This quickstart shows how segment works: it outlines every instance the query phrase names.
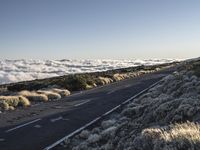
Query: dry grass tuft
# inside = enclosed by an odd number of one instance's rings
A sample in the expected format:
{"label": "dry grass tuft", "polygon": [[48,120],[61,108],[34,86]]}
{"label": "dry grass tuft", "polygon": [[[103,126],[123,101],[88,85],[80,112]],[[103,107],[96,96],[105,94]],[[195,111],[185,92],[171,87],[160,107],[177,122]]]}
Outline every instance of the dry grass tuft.
{"label": "dry grass tuft", "polygon": [[44,90],[38,90],[37,93],[39,94],[43,94],[47,96],[49,100],[56,100],[61,99],[61,98],[60,94],[50,91]]}
{"label": "dry grass tuft", "polygon": [[19,96],[19,105],[21,105],[25,107],[26,107],[31,105],[30,101],[25,97],[23,96]]}
{"label": "dry grass tuft", "polygon": [[9,105],[4,101],[0,101],[0,110],[9,110]]}
{"label": "dry grass tuft", "polygon": [[124,79],[123,75],[116,73],[118,74],[114,74],[113,77],[115,81],[119,81]]}
{"label": "dry grass tuft", "polygon": [[50,90],[61,95],[61,97],[65,97],[70,95],[71,94],[69,90],[65,89],[59,89],[55,88]]}
{"label": "dry grass tuft", "polygon": [[8,109],[13,110],[14,110],[15,107],[21,106],[25,107],[30,106],[30,101],[26,98],[22,96],[0,96],[0,100],[1,104],[0,105],[1,109],[6,110],[10,110]]}
{"label": "dry grass tuft", "polygon": [[17,96],[0,96],[0,101],[2,101],[6,102],[9,106],[13,106],[16,107],[18,105],[19,101],[19,97]]}
{"label": "dry grass tuft", "polygon": [[44,94],[39,94],[35,92],[26,91],[23,91],[19,92],[19,95],[21,95],[25,97],[31,101],[35,101],[38,102],[36,101],[44,102],[48,101],[48,97]]}
{"label": "dry grass tuft", "polygon": [[98,77],[98,78],[102,84],[103,85],[105,85],[113,82],[114,81],[110,78],[106,77]]}
{"label": "dry grass tuft", "polygon": [[177,124],[179,123],[171,125],[164,128],[150,128],[143,130],[141,139],[143,144],[143,142],[147,144],[147,143],[150,144],[145,146],[147,147],[152,147],[152,149],[157,149],[159,150],[164,149],[168,149],[172,148],[176,150],[181,149],[194,149],[192,148],[199,149],[200,147],[200,124],[195,123],[191,122],[185,122],[187,123]]}

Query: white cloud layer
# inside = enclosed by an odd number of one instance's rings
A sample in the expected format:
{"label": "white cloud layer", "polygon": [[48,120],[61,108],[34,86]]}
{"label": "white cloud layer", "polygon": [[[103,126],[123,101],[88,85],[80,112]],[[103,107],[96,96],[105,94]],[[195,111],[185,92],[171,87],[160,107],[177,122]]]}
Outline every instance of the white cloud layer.
{"label": "white cloud layer", "polygon": [[160,59],[138,60],[71,60],[65,59],[63,60],[1,60],[0,63],[0,84],[10,83],[29,80],[38,79],[63,75],[75,73],[91,72],[102,71],[113,69],[128,67],[142,65],[149,65],[160,64],[175,61],[174,59]]}

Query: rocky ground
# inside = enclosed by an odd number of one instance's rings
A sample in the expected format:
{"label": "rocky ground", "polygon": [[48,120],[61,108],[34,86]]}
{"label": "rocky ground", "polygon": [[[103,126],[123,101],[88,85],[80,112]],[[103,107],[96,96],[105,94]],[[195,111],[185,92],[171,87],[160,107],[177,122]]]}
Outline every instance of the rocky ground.
{"label": "rocky ground", "polygon": [[92,129],[85,130],[72,138],[65,140],[57,149],[76,150],[152,150],[196,150],[200,149],[200,107],[200,61],[197,61],[188,63],[183,66],[176,72],[166,77],[156,86],[151,89],[145,94],[134,100],[119,113],[112,114],[107,120],[103,120],[99,125]]}

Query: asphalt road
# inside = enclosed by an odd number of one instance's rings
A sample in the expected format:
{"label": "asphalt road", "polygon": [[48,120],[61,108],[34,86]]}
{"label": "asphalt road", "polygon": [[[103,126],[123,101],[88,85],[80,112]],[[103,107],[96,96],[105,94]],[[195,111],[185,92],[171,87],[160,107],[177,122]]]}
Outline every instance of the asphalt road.
{"label": "asphalt road", "polygon": [[[98,88],[90,90],[64,98],[58,102],[51,103],[42,105],[55,106],[57,107],[57,109],[61,108],[61,112],[57,112],[47,108],[45,111],[48,112],[42,116],[38,115],[32,120],[31,120],[10,126],[4,126],[0,128],[0,150],[38,150],[43,149],[48,146],[65,136],[71,133],[96,118],[107,112],[116,106],[120,104],[143,90],[158,81],[165,76],[173,72],[173,69],[168,69],[163,71],[155,73],[143,75],[143,76],[118,82]],[[40,107],[39,105],[34,107]],[[23,112],[26,113],[26,111]]]}

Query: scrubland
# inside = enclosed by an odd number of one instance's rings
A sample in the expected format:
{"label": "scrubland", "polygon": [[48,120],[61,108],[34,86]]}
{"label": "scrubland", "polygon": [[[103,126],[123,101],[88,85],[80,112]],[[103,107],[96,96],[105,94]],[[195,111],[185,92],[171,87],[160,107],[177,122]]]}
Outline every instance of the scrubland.
{"label": "scrubland", "polygon": [[94,127],[85,130],[71,138],[65,140],[57,149],[78,150],[154,150],[200,150],[200,82],[200,61],[198,61],[185,63],[177,71],[161,80],[159,84],[152,88],[146,93],[135,99],[126,106],[123,107],[121,111],[112,114],[100,122]]}
{"label": "scrubland", "polygon": [[[175,62],[171,63],[164,64],[151,66],[142,66],[132,67],[120,69],[112,70],[101,72],[88,73],[78,74],[72,74],[64,76],[57,77],[37,80],[8,84],[4,85],[0,85],[0,111],[10,110],[14,110],[15,108],[22,107],[27,107],[34,103],[42,102],[46,102],[54,100],[58,100],[69,95],[74,92],[85,90],[108,84],[122,80],[136,77],[145,74],[154,72],[178,64]],[[22,99],[26,99],[26,105],[22,105]]]}

